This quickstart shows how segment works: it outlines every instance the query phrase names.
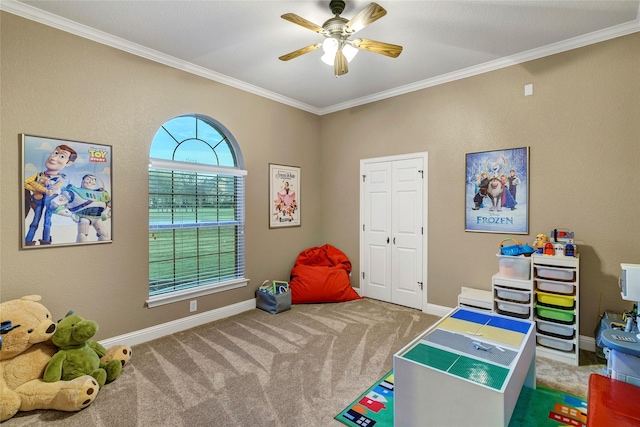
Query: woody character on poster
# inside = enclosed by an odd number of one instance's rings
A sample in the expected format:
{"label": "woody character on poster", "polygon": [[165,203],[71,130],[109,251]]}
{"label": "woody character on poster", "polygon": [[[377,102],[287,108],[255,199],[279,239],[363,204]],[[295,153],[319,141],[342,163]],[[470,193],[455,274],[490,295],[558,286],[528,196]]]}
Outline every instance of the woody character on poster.
{"label": "woody character on poster", "polygon": [[507,149],[466,154],[465,231],[517,234],[528,234],[528,193],[529,147]]}
{"label": "woody character on poster", "polygon": [[22,149],[22,174],[24,189],[22,244],[23,249],[39,248],[68,245],[111,242],[111,181],[112,151],[111,146],[27,135],[21,135]]}
{"label": "woody character on poster", "polygon": [[270,175],[269,179],[270,197],[270,228],[288,227],[301,225],[300,212],[300,167],[271,164],[269,166]]}

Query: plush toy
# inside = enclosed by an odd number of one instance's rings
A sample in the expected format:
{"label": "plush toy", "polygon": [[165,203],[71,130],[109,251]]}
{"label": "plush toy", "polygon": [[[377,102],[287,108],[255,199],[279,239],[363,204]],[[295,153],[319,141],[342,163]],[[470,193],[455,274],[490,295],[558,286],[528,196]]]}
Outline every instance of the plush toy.
{"label": "plush toy", "polygon": [[48,363],[43,378],[45,382],[53,382],[61,380],[71,380],[86,375],[92,376],[97,382],[100,388],[114,380],[120,375],[123,365],[120,360],[115,359],[107,362],[100,359],[107,354],[107,350],[97,342],[91,339],[98,330],[97,322],[84,319],[71,311],[59,322],[51,340],[59,349]]}
{"label": "plush toy", "polygon": [[99,388],[97,382],[91,376],[83,376],[70,381],[61,381],[53,383],[45,383],[41,379],[48,362],[57,349],[51,344],[50,339],[56,328],[48,309],[39,303],[41,296],[31,295],[19,299],[0,303],[0,319],[5,326],[11,322],[11,328],[7,328],[3,331],[0,352],[0,422],[9,419],[19,411],[27,411],[39,409],[53,409],[67,411],[78,411],[90,405],[95,399]]}

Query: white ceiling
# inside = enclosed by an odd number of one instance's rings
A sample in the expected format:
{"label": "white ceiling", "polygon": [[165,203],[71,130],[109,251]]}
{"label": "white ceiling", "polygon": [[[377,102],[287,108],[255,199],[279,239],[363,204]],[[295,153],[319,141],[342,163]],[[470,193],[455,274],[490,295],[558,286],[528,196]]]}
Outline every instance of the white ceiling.
{"label": "white ceiling", "polygon": [[[320,115],[465,77],[627,34],[640,31],[640,0],[560,1],[467,0],[421,1],[377,0],[387,11],[387,15],[358,32],[357,36],[404,46],[402,54],[396,59],[361,50],[349,66],[349,73],[338,78],[333,76],[333,68],[321,62],[322,49],[285,62],[278,60],[279,56],[324,40],[321,35],[282,19],[281,14],[292,12],[320,26],[332,16],[328,0],[290,1],[254,0],[201,1],[1,0],[0,9],[218,81]],[[371,2],[346,0],[346,7],[341,16],[350,19]]]}

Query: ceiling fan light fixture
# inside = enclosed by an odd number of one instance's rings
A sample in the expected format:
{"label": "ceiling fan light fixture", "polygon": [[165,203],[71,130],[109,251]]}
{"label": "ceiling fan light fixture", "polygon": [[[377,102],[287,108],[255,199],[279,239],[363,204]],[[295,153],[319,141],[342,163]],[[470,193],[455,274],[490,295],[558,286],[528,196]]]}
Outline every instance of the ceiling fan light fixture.
{"label": "ceiling fan light fixture", "polygon": [[345,7],[345,0],[330,0],[330,8],[334,16],[325,21],[322,27],[293,13],[288,13],[281,15],[283,19],[312,31],[325,37],[324,42],[307,46],[279,57],[283,61],[288,61],[322,47],[324,52],[321,59],[324,63],[334,67],[334,75],[338,77],[348,73],[348,63],[353,60],[359,50],[365,50],[393,58],[397,58],[402,51],[402,46],[361,38],[350,40],[349,37],[386,15],[386,9],[373,1],[349,20],[340,16]]}
{"label": "ceiling fan light fixture", "polygon": [[348,44],[345,44],[342,50],[348,62],[352,62],[350,61],[355,57],[359,50],[359,49],[356,48]]}
{"label": "ceiling fan light fixture", "polygon": [[324,54],[321,58],[322,61],[328,65],[334,65],[334,58],[336,53],[339,46],[339,41],[332,37],[327,37],[322,44],[323,48]]}
{"label": "ceiling fan light fixture", "polygon": [[[332,66],[334,65],[335,57],[337,51],[339,47],[340,43],[337,39],[332,37],[329,37],[324,40],[323,45],[323,49],[324,53],[321,59],[325,64]],[[348,44],[345,44],[342,49],[342,51],[348,63],[355,57],[358,52],[358,49]]]}

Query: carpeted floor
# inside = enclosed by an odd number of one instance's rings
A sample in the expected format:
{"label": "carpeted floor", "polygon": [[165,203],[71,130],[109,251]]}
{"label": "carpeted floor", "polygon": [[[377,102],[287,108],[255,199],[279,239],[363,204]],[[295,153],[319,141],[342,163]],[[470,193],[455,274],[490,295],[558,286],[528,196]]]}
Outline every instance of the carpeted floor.
{"label": "carpeted floor", "polygon": [[[343,303],[296,305],[290,311],[272,315],[257,309],[133,347],[133,358],[118,379],[101,390],[95,402],[81,412],[36,411],[19,413],[4,423],[3,427],[28,426],[217,426],[341,426],[333,417],[392,368],[392,355],[439,319],[413,309],[368,299]],[[578,368],[538,358],[537,383],[585,397],[589,372],[602,368],[590,363]]]}

